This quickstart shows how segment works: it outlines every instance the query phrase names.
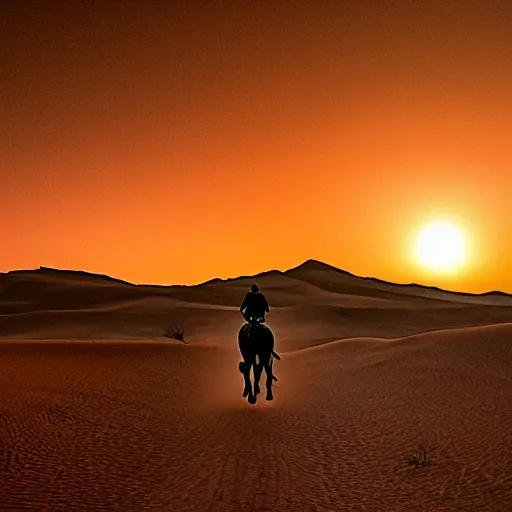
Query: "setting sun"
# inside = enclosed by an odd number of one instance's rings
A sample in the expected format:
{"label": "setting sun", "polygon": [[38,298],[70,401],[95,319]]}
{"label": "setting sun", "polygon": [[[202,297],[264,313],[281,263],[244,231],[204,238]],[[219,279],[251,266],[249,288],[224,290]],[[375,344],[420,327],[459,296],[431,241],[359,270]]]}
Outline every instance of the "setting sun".
{"label": "setting sun", "polygon": [[436,222],[428,225],[422,230],[417,240],[416,251],[419,262],[424,266],[432,270],[447,272],[456,270],[464,264],[466,256],[466,247],[464,235],[461,230],[456,225],[445,222]]}

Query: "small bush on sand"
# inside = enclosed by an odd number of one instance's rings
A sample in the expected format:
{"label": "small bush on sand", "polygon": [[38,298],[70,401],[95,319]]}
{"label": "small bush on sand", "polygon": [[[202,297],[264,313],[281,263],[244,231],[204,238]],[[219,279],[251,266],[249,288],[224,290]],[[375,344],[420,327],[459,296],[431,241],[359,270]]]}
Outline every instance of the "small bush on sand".
{"label": "small bush on sand", "polygon": [[423,467],[427,466],[431,464],[427,451],[422,445],[419,445],[416,451],[412,454],[405,457],[406,463],[410,466],[415,467],[413,468]]}
{"label": "small bush on sand", "polygon": [[184,332],[183,328],[179,327],[174,323],[170,326],[165,329],[164,334],[165,337],[181,341],[185,343],[187,342],[184,339]]}

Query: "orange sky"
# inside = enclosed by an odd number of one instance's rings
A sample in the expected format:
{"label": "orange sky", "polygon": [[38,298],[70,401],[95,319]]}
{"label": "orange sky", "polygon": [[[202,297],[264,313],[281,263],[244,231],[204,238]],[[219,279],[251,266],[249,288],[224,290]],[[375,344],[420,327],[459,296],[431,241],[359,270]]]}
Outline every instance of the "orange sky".
{"label": "orange sky", "polygon": [[[0,228],[2,235],[0,271],[48,266],[104,273],[138,283],[196,283],[214,277],[226,277],[292,267],[311,257],[359,274],[399,282],[416,282],[467,291],[512,290],[512,210],[509,197],[512,191],[512,4],[504,1],[417,2],[405,1],[243,2],[167,2],[88,2],[82,7],[66,3],[54,6],[1,7],[2,53],[0,119]],[[413,235],[426,221],[453,219],[470,232],[468,264],[463,271],[443,277],[428,274],[413,261]]]}

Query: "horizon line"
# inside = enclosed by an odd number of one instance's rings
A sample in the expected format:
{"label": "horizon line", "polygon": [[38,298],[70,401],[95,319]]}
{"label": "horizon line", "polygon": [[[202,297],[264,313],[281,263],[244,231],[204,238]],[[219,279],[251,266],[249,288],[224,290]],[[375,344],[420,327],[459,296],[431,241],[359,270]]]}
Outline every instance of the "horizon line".
{"label": "horizon line", "polygon": [[414,287],[426,289],[444,293],[475,297],[480,297],[492,295],[498,295],[508,297],[512,297],[512,293],[508,293],[500,290],[490,290],[478,293],[444,289],[433,285],[423,285],[415,282],[405,283],[399,283],[385,280],[370,276],[360,276],[340,268],[313,258],[309,258],[301,263],[288,269],[283,271],[275,269],[268,270],[249,275],[242,275],[224,278],[216,277],[194,284],[158,284],[134,283],[105,274],[81,270],[67,269],[63,269],[52,267],[42,266],[32,269],[16,269],[5,272],[0,272],[0,275],[4,275],[24,273],[46,272],[78,274],[85,277],[97,278],[132,286],[165,288],[178,287],[185,288],[197,287],[220,282],[227,282],[246,279],[262,277],[271,273],[277,273],[284,275],[307,265],[318,265],[332,271],[366,281],[373,281],[381,284],[407,288]]}

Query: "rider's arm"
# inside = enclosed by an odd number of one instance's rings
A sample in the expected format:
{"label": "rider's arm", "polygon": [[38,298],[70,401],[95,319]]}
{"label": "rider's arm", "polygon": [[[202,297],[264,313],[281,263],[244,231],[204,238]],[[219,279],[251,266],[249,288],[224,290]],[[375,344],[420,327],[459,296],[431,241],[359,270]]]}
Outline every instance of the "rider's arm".
{"label": "rider's arm", "polygon": [[267,300],[264,296],[263,298],[264,300],[265,310],[268,314],[269,311],[269,305]]}
{"label": "rider's arm", "polygon": [[244,298],[242,303],[240,307],[240,312],[244,312],[243,311],[247,306],[247,294]]}

